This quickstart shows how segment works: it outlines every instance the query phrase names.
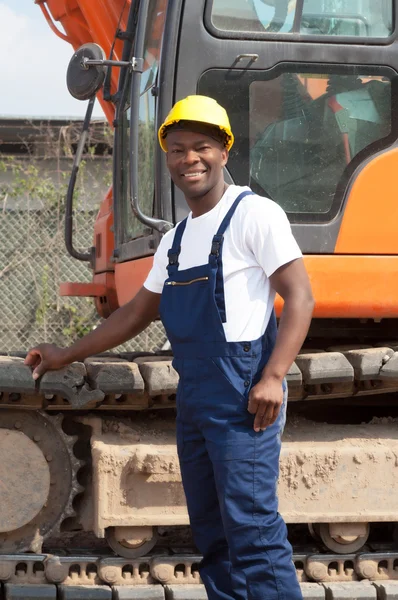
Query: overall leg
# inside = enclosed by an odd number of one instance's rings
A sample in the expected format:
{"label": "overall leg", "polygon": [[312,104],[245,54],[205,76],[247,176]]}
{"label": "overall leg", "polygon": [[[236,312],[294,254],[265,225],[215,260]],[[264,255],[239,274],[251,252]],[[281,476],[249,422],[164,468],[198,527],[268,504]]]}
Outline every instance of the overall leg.
{"label": "overall leg", "polygon": [[[246,600],[246,586],[243,576],[241,581],[235,585],[231,585],[231,565],[229,557],[229,548],[225,537],[214,477],[213,467],[208,455],[204,439],[199,431],[192,425],[177,420],[177,444],[184,490],[186,497],[191,527],[195,543],[203,557],[200,567],[200,575],[205,585],[209,600]],[[238,589],[242,590],[240,595]]]}
{"label": "overall leg", "polygon": [[[292,550],[287,538],[286,526],[278,511],[276,490],[279,469],[280,435],[284,420],[285,405],[277,421],[263,432],[255,433],[252,428],[252,417],[242,412],[242,420],[248,420],[247,432],[244,436],[244,426],[235,418],[226,439],[221,429],[218,436],[214,436],[214,422],[212,427],[211,438],[206,440],[213,466],[224,528],[230,551],[230,557],[233,571],[243,573],[246,579],[248,600],[303,600],[292,559]],[[233,435],[234,428],[237,435]]]}

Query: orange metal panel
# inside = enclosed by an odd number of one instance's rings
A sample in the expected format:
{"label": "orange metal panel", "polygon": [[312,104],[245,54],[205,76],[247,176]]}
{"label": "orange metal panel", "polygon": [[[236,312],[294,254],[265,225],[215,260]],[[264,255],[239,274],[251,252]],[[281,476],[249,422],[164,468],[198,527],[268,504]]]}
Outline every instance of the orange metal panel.
{"label": "orange metal panel", "polygon": [[[317,256],[306,256],[304,260],[310,276],[316,303],[314,316],[320,318],[369,318],[376,319],[398,317],[398,257],[378,256]],[[152,257],[115,265],[115,278],[118,299],[120,306],[130,300],[138,291],[144,282],[152,264]],[[283,301],[278,298],[276,304],[279,315]]]}
{"label": "orange metal panel", "polygon": [[95,273],[99,274],[105,271],[114,271],[114,264],[112,260],[115,243],[113,229],[114,218],[112,200],[112,188],[110,188],[105,198],[102,202],[94,226],[94,234],[93,245],[95,248]]}
{"label": "orange metal panel", "polygon": [[73,283],[69,282],[60,284],[59,292],[61,296],[68,296],[77,297],[75,296],[91,297],[95,299],[95,305],[99,316],[106,318],[119,307],[116,294],[114,273],[108,272],[93,276],[93,282],[81,283]]}
{"label": "orange metal panel", "polygon": [[69,12],[79,7],[78,6],[77,0],[35,0],[35,3],[40,4],[46,3],[48,6],[54,19],[58,21],[63,17]]}
{"label": "orange metal panel", "polygon": [[[311,282],[316,303],[314,317],[323,318],[368,318],[377,319],[398,317],[398,257],[392,256],[323,256],[317,255],[304,258]],[[279,313],[283,301],[278,299],[276,304]]]}
{"label": "orange metal panel", "polygon": [[153,264],[153,257],[147,257],[115,265],[115,278],[117,297],[120,306],[126,303],[136,295],[142,286]]}
{"label": "orange metal panel", "polygon": [[352,186],[344,214],[336,245],[335,252],[341,254],[388,254],[393,255],[398,253],[398,239],[397,230],[398,216],[397,183],[396,179],[398,168],[398,149],[392,149],[374,158],[362,169]]}
{"label": "orange metal panel", "polygon": [[105,296],[107,292],[106,286],[102,284],[98,284],[90,282],[85,283],[73,282],[65,282],[60,284],[59,289],[59,296],[78,297],[96,297]]}
{"label": "orange metal panel", "polygon": [[98,315],[105,318],[107,317],[119,307],[116,291],[114,272],[107,272],[99,274],[94,274],[92,283],[104,286],[106,289],[106,296],[99,296],[95,298],[95,304]]}
{"label": "orange metal panel", "polygon": [[[90,0],[78,0],[80,10],[95,40],[105,51],[108,57],[117,29],[119,19],[123,11],[123,17],[121,23],[121,28],[126,27],[128,12],[122,10],[125,4],[125,0],[98,0],[94,3]],[[121,59],[123,44],[121,40],[117,40],[114,49],[115,57]],[[130,2],[125,5],[129,8]],[[119,69],[114,69],[115,73]],[[117,75],[116,79],[118,79],[118,72]]]}

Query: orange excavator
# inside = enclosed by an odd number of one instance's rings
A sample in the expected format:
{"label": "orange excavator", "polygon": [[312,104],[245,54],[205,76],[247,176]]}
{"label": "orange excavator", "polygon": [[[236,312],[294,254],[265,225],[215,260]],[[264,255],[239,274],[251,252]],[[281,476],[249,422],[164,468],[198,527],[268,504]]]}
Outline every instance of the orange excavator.
{"label": "orange excavator", "polygon": [[[317,305],[308,338],[289,372],[289,412],[281,458],[279,488],[280,510],[288,525],[297,572],[307,598],[396,598],[398,559],[398,250],[395,169],[398,165],[397,130],[398,0],[194,0],[35,0],[52,30],[74,48],[66,79],[72,96],[87,102],[86,115],[67,194],[65,241],[71,256],[92,266],[92,282],[61,284],[61,295],[93,297],[99,314],[105,317],[133,297],[145,280],[161,236],[189,212],[182,195],[169,178],[163,154],[156,142],[156,131],[175,101],[195,92],[213,97],[228,110],[235,139],[225,175],[228,180],[270,197],[285,209],[305,258]],[[24,597],[17,586],[34,586],[64,598],[202,598],[195,551],[191,541],[174,440],[174,413],[177,378],[167,349],[156,353],[102,355],[46,375],[35,385],[28,368],[16,357],[0,357],[0,447],[4,466],[13,455],[13,472],[0,471],[7,493],[0,486],[0,576],[7,598]],[[93,248],[75,249],[73,230],[73,194],[96,96],[114,129],[113,186],[103,201],[94,226]]]}

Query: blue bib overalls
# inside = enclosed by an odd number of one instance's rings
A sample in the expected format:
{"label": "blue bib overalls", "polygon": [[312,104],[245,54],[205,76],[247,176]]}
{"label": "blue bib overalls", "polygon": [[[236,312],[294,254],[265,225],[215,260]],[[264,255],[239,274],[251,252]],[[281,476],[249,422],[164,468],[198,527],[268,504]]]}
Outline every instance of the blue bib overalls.
{"label": "blue bib overalls", "polygon": [[179,271],[178,262],[186,220],[182,221],[177,228],[169,257],[168,275],[161,298],[161,317],[173,349],[175,367],[180,377],[177,395],[177,444],[183,483],[195,543],[203,556],[200,572],[210,600],[301,600],[302,596],[292,561],[291,547],[287,540],[285,524],[278,512],[276,490],[279,469],[280,435],[284,427],[286,400],[275,423],[262,432],[253,431],[253,416],[247,410],[249,390],[259,381],[263,369],[274,347],[276,336],[276,322],[274,313],[263,337],[254,341],[244,342],[226,342],[223,325],[226,321],[222,261],[223,236],[240,201],[251,192],[246,191],[237,198],[224,219],[213,241],[208,264]]}

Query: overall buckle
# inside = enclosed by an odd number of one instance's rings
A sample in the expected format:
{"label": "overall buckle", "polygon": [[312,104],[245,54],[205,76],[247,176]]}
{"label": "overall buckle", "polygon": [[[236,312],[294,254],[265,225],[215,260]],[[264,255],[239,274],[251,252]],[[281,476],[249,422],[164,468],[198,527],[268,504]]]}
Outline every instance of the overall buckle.
{"label": "overall buckle", "polygon": [[211,255],[218,257],[220,253],[221,246],[223,241],[223,236],[222,234],[220,235],[215,235],[213,238],[211,249]]}
{"label": "overall buckle", "polygon": [[176,251],[170,250],[168,251],[169,265],[169,266],[178,265],[178,259],[180,251],[174,252]]}

